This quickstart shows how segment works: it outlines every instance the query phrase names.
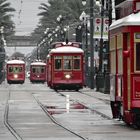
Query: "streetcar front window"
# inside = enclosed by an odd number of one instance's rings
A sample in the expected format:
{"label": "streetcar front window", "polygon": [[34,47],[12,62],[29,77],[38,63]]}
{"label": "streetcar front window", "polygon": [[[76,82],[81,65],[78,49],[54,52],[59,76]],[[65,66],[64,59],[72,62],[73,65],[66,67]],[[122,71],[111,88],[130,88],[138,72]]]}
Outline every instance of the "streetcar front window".
{"label": "streetcar front window", "polygon": [[41,68],[41,73],[44,73],[45,71],[44,67]]}
{"label": "streetcar front window", "polygon": [[45,72],[45,68],[43,66],[41,67],[33,67],[32,70],[33,73],[44,73]]}
{"label": "streetcar front window", "polygon": [[65,56],[63,57],[64,61],[63,66],[64,70],[71,70],[72,68],[72,56]]}
{"label": "streetcar front window", "polygon": [[22,72],[22,67],[18,67],[14,66],[16,67],[9,67],[9,72],[12,73],[18,73]]}
{"label": "streetcar front window", "polygon": [[34,69],[33,67],[32,72],[35,73],[36,71],[35,67]]}
{"label": "streetcar front window", "polygon": [[61,70],[62,68],[62,56],[55,56],[55,70]]}
{"label": "streetcar front window", "polygon": [[9,72],[12,73],[13,71],[13,67],[9,67]]}

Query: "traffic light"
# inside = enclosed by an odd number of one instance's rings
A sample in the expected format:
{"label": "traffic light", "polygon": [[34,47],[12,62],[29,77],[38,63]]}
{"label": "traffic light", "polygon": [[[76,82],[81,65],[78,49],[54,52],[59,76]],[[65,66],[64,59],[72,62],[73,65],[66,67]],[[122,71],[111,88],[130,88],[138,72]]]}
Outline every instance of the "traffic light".
{"label": "traffic light", "polygon": [[82,42],[82,26],[80,25],[78,25],[76,29],[76,42]]}
{"label": "traffic light", "polygon": [[103,59],[108,59],[109,52],[109,48],[108,41],[104,41],[103,44],[103,51],[102,49],[103,53]]}

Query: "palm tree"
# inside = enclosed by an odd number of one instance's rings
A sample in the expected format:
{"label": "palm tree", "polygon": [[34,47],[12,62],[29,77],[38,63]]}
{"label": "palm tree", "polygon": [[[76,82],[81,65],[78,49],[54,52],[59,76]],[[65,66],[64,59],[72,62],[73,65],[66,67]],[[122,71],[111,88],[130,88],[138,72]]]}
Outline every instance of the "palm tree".
{"label": "palm tree", "polygon": [[15,10],[15,9],[10,7],[11,4],[8,2],[6,1],[8,0],[0,0],[0,27],[3,26],[4,28],[5,34],[8,35],[12,33],[13,33],[13,31],[14,25],[12,19],[11,21],[12,14],[9,12],[14,12]]}
{"label": "palm tree", "polygon": [[[35,30],[33,34],[41,34],[42,31],[45,31],[46,28],[54,29],[59,24],[56,20],[59,15],[61,15],[66,19],[61,22],[63,22],[63,26],[68,25],[73,28],[75,28],[80,21],[79,22],[79,18],[83,10],[88,14],[89,12],[89,1],[87,1],[87,4],[85,8],[82,4],[82,0],[49,0],[48,3],[41,3],[41,6],[40,4],[39,9],[42,11],[37,15],[41,17],[39,22],[40,26],[38,26]],[[98,9],[98,7],[95,7],[95,9]]]}
{"label": "palm tree", "polygon": [[[86,13],[89,14],[89,2],[90,2],[89,0],[87,1],[87,5],[84,7],[82,4],[82,0],[48,0],[48,3],[41,3],[41,6],[40,4],[39,9],[42,11],[37,15],[41,17],[39,23],[38,27],[36,28],[32,34],[33,36],[37,38],[39,42],[43,39],[40,38],[44,38],[44,32],[48,27],[50,30],[54,30],[58,25],[59,27],[60,23],[56,22],[58,21],[56,20],[59,15],[62,15],[63,19],[61,22],[61,27],[62,26],[64,27],[68,25],[69,27],[69,36],[70,34],[72,38],[72,33],[75,33],[75,29],[80,22],[79,18],[83,10],[85,10]],[[45,46],[46,51],[45,49],[44,52],[47,52],[48,48],[46,47]],[[100,7],[97,7],[95,6],[94,10],[96,10],[96,9]],[[97,13],[95,11],[93,12]]]}
{"label": "palm tree", "polygon": [[[73,23],[76,23],[79,19],[80,13],[81,15],[80,11],[77,15],[77,10],[75,10],[76,8],[71,5],[71,8],[69,5],[71,1],[72,1],[72,2],[74,6],[74,2],[76,3],[76,1],[78,1],[82,1],[80,0],[76,0],[75,2],[75,0],[68,1],[64,0],[49,0],[47,4],[45,3],[41,3],[41,6],[40,4],[39,9],[42,11],[37,15],[41,17],[40,20],[40,26],[37,27],[34,32],[33,35],[38,35],[44,33],[41,31],[45,31],[46,28],[54,29],[55,28],[60,24],[56,20],[59,15],[61,15],[66,19],[62,21],[63,26],[69,25]],[[82,7],[82,2],[79,2],[79,3],[75,5],[78,5],[78,9],[79,9],[79,7],[83,8]],[[80,6],[79,6],[78,4],[80,4]]]}

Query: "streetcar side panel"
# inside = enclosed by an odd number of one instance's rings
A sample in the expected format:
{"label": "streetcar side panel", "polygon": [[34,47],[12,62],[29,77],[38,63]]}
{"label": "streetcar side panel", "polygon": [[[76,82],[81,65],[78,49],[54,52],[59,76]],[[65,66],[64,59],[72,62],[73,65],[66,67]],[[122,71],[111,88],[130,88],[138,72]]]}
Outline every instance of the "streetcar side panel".
{"label": "streetcar side panel", "polygon": [[120,19],[120,20],[113,23],[113,26],[111,26],[110,35],[110,59],[111,73],[114,77],[114,85],[112,81],[111,86],[112,84],[111,89],[115,89],[114,91],[110,90],[112,95],[114,95],[114,100],[111,101],[113,102],[112,109],[112,113],[115,113],[114,117],[122,118],[126,123],[130,124],[134,124],[140,127],[140,85],[139,87],[140,81],[140,31],[140,27],[138,22],[137,22],[140,15],[140,13],[136,13],[138,14],[133,14],[129,16],[124,19]]}

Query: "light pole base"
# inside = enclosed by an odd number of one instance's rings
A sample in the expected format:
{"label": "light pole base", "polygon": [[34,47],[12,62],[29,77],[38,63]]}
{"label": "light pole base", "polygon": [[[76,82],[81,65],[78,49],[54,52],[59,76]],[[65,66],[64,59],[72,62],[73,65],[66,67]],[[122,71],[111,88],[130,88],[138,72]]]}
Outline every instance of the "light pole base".
{"label": "light pole base", "polygon": [[104,74],[100,71],[99,71],[96,76],[96,91],[104,92],[104,80],[105,82]]}
{"label": "light pole base", "polygon": [[105,75],[104,88],[104,93],[106,94],[110,94],[110,77],[109,72],[106,72]]}

